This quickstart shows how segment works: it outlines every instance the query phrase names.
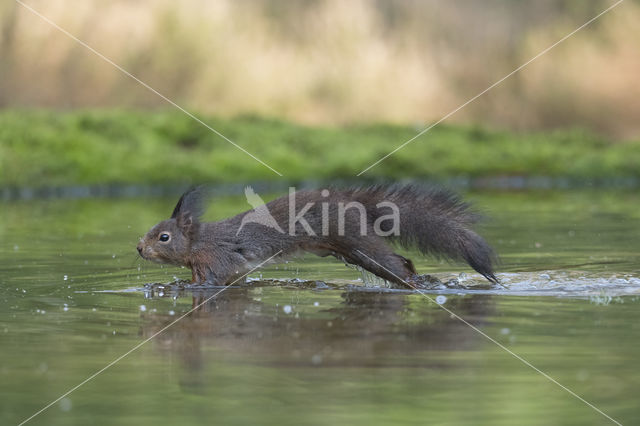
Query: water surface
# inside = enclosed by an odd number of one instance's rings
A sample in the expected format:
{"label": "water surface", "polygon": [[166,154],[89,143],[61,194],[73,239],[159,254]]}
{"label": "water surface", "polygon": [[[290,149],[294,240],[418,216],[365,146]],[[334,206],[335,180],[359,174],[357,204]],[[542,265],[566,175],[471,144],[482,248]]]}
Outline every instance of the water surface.
{"label": "water surface", "polygon": [[[29,424],[340,424],[607,424],[609,420],[452,315],[451,311],[623,424],[640,422],[640,375],[636,363],[640,356],[640,195],[628,191],[468,193],[490,218],[480,229],[501,255],[501,287],[490,287],[464,265],[429,260],[408,252],[419,270],[446,282],[458,278],[458,286],[440,286],[423,293],[366,287],[359,272],[334,260],[305,257],[257,271],[246,284],[226,288],[186,289],[169,283],[191,276],[188,270],[145,263],[134,255],[137,238],[172,211],[173,198],[23,201],[2,204],[0,216],[0,424],[17,424],[143,341],[151,340],[31,420]],[[220,218],[248,208],[241,198],[220,198],[213,203],[208,218]]]}

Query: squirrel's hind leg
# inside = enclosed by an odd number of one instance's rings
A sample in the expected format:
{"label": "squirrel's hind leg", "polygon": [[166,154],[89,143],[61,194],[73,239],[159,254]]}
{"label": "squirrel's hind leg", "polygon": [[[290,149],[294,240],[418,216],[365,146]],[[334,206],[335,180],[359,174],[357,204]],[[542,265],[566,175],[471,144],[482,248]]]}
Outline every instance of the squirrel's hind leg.
{"label": "squirrel's hind leg", "polygon": [[395,253],[384,243],[376,242],[373,244],[362,244],[357,248],[352,248],[347,251],[340,250],[337,254],[341,255],[348,262],[357,265],[378,276],[388,281],[408,287],[412,287],[409,279],[417,273],[411,260]]}

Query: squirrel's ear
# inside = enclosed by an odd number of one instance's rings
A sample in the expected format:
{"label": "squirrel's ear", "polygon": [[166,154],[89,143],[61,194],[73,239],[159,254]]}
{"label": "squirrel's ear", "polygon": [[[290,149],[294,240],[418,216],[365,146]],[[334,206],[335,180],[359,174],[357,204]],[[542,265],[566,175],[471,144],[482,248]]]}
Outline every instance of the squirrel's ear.
{"label": "squirrel's ear", "polygon": [[192,187],[183,194],[176,205],[170,218],[176,218],[183,213],[187,213],[197,219],[201,217],[204,212],[204,199],[207,194],[204,188],[202,186],[198,187]]}
{"label": "squirrel's ear", "polygon": [[177,215],[176,220],[178,227],[182,230],[185,235],[189,234],[194,224],[194,219],[190,212],[182,212]]}

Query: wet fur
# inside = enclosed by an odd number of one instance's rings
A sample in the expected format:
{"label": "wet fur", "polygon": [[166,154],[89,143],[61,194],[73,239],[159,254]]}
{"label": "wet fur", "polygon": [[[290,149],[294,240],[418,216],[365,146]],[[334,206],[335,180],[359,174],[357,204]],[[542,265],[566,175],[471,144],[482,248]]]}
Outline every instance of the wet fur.
{"label": "wet fur", "polygon": [[[493,271],[494,254],[487,242],[470,228],[480,219],[457,195],[441,189],[431,189],[416,185],[379,185],[370,187],[343,189],[331,189],[325,198],[319,190],[295,192],[295,210],[298,214],[307,203],[313,203],[304,217],[316,235],[309,235],[301,224],[297,222],[294,235],[289,235],[289,196],[284,196],[265,204],[268,209],[285,233],[250,221],[241,226],[243,217],[252,210],[221,221],[204,223],[200,222],[206,196],[203,189],[194,188],[185,193],[177,203],[171,218],[156,225],[141,241],[138,247],[140,254],[148,260],[185,266],[192,269],[192,282],[221,285],[228,284],[262,262],[280,252],[279,258],[287,257],[303,250],[322,256],[331,255],[339,259],[359,266],[394,283],[406,285],[416,273],[413,262],[394,252],[388,242],[394,242],[404,247],[415,247],[427,255],[465,261],[491,282],[498,282]],[[381,201],[389,201],[398,206],[400,213],[400,236],[381,237],[375,234],[374,223],[379,218],[390,213],[390,209],[376,207]],[[355,200],[366,207],[366,235],[361,235],[360,213],[355,208],[344,211],[344,236],[338,232],[338,203],[348,203]],[[170,232],[172,236],[170,243],[161,243],[157,237],[164,232]],[[323,216],[328,211],[328,234],[322,236]]]}

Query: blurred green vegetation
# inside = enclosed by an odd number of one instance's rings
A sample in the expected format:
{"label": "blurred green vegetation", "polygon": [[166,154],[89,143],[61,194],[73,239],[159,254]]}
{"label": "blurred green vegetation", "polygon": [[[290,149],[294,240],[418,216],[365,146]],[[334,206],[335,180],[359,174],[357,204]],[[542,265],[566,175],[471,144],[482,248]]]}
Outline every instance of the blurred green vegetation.
{"label": "blurred green vegetation", "polygon": [[[108,184],[158,184],[200,182],[248,182],[281,179],[276,174],[180,111],[142,111],[109,109],[66,112],[46,110],[4,110],[0,112],[0,187],[31,187]],[[475,126],[439,125],[365,173],[362,177],[391,179],[414,178],[442,179],[458,177],[533,176],[565,177],[577,180],[640,177],[640,141],[616,142],[579,130],[544,133],[516,133],[491,130]],[[342,127],[309,127],[253,116],[242,116],[232,119],[201,117],[208,124],[284,175],[290,181],[316,179],[349,179],[418,133],[419,128],[383,124]]]}

